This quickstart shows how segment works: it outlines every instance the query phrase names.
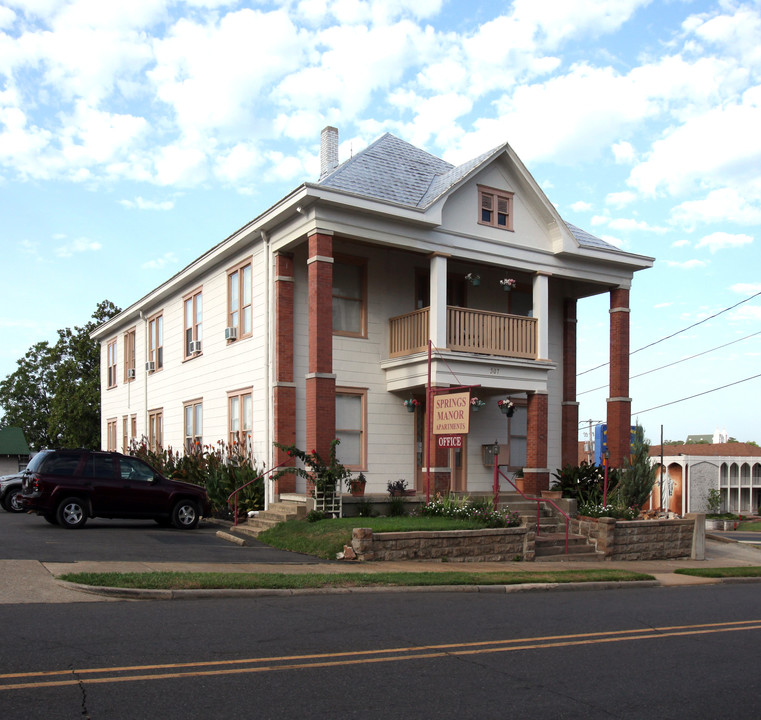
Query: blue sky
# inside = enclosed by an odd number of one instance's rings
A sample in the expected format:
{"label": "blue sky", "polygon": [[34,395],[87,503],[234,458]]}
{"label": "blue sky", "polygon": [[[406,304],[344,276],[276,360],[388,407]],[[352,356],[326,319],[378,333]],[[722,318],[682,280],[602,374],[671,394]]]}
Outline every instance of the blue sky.
{"label": "blue sky", "polygon": [[[761,211],[761,4],[758,0],[517,0],[513,2],[418,0],[189,1],[5,0],[0,6],[0,219],[3,259],[0,313],[0,378],[37,340],[55,340],[57,328],[84,324],[102,298],[124,308],[302,183],[318,177],[319,132],[328,123],[340,129],[342,159],[387,131],[457,164],[508,140],[565,219],[629,251],[657,258],[655,268],[636,274],[632,290],[631,346],[634,351],[706,319],[695,327],[631,356],[631,389],[634,411],[652,441],[675,439],[721,429],[739,440],[761,440],[759,413],[761,337],[759,254]],[[580,303],[579,372],[607,362],[608,298],[604,296]],[[580,419],[604,420],[607,367],[579,375]]]}

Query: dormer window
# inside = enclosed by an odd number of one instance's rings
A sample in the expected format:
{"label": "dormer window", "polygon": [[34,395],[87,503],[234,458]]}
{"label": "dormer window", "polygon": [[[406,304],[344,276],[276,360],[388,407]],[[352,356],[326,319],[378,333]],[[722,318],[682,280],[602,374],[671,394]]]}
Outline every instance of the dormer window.
{"label": "dormer window", "polygon": [[479,216],[478,223],[484,225],[512,231],[513,227],[513,193],[483,186],[478,186],[479,204]]}

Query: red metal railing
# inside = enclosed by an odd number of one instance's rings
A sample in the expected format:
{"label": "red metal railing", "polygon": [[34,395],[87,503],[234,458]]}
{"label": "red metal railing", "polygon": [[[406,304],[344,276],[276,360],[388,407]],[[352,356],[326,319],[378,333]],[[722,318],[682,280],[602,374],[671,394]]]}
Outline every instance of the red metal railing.
{"label": "red metal railing", "polygon": [[524,499],[537,502],[537,508],[536,534],[539,535],[540,519],[541,514],[540,503],[543,502],[551,504],[565,519],[565,554],[568,554],[569,530],[570,516],[557,505],[551,498],[532,497],[525,495],[506,474],[499,468],[497,456],[495,454],[494,469],[494,507],[497,508],[499,500],[499,476],[501,475]]}
{"label": "red metal railing", "polygon": [[235,496],[234,505],[234,526],[237,526],[238,522],[238,499],[237,494],[242,490],[261,479],[264,478],[280,468],[286,466],[292,460],[285,461],[258,476],[252,480],[246,483],[235,490],[228,496],[227,501],[229,507],[231,499]]}

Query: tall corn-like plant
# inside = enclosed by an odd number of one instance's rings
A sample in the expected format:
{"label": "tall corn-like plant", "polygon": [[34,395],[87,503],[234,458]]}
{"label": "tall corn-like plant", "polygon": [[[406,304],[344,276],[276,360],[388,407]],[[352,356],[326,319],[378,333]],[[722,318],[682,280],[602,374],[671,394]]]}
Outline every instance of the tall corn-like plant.
{"label": "tall corn-like plant", "polygon": [[615,493],[615,503],[628,507],[640,508],[646,503],[653,489],[656,475],[656,467],[651,465],[649,457],[649,443],[645,440],[643,426],[636,425],[631,457],[626,458]]}

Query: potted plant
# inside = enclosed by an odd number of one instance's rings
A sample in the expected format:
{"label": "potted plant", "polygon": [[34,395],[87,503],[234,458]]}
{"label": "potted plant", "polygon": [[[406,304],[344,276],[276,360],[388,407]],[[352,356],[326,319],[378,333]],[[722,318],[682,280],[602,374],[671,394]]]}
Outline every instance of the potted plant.
{"label": "potted plant", "polygon": [[366,484],[366,478],[361,471],[357,477],[348,477],[346,480],[347,486],[352,496],[358,497],[364,495]]}
{"label": "potted plant", "polygon": [[409,413],[415,412],[416,407],[419,407],[420,403],[416,398],[410,398],[402,402],[405,407]]}
{"label": "potted plant", "polygon": [[387,484],[387,491],[391,497],[414,495],[415,491],[407,488],[407,482],[405,479],[400,479],[396,481],[389,481]]}
{"label": "potted plant", "polygon": [[516,280],[512,278],[503,278],[499,282],[505,292],[509,292],[516,287]]}
{"label": "potted plant", "polygon": [[478,412],[481,408],[485,406],[486,403],[477,397],[473,397],[470,401],[471,410],[474,412]]}
{"label": "potted plant", "polygon": [[497,404],[501,412],[508,417],[512,417],[515,410],[515,406],[513,402],[508,398],[499,400]]}
{"label": "potted plant", "polygon": [[706,529],[715,530],[719,530],[724,529],[724,520],[718,518],[721,505],[721,494],[718,489],[713,488],[708,491],[706,501],[707,511],[706,522]]}

